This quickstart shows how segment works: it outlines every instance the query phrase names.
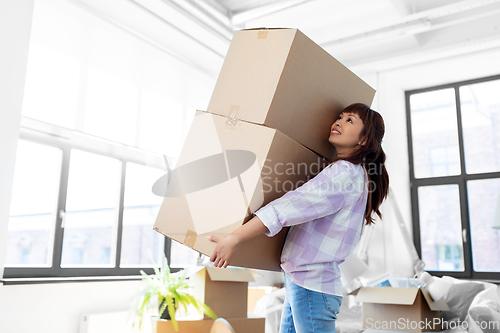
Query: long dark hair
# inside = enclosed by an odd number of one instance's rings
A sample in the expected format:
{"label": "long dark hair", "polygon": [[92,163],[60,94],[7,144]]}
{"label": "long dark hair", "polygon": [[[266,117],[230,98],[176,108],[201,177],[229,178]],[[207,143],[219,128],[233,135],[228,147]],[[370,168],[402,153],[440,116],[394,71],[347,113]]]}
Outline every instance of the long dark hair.
{"label": "long dark hair", "polygon": [[367,206],[366,205],[365,216],[366,224],[371,224],[375,222],[372,216],[373,211],[382,219],[382,215],[379,208],[383,200],[387,197],[389,188],[389,177],[385,165],[386,156],[381,145],[385,130],[385,125],[382,116],[376,111],[361,103],[356,103],[348,106],[341,112],[346,113],[352,113],[358,115],[363,122],[364,126],[360,134],[360,140],[365,143],[357,146],[346,156],[337,156],[332,163],[341,160],[345,160],[354,164],[360,164],[367,172],[369,179]]}

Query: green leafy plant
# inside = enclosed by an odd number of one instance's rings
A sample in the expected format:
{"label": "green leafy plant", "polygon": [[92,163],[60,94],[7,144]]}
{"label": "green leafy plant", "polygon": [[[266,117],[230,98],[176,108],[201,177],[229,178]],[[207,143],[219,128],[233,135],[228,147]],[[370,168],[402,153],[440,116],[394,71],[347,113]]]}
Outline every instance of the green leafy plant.
{"label": "green leafy plant", "polygon": [[156,264],[153,271],[156,273],[150,276],[141,270],[146,286],[139,291],[135,308],[135,316],[138,321],[138,327],[141,327],[143,318],[146,312],[151,308],[158,308],[160,318],[165,311],[168,311],[175,330],[178,331],[178,324],[176,318],[176,311],[179,306],[182,306],[186,312],[189,305],[206,314],[212,318],[217,319],[215,313],[205,304],[197,299],[188,292],[189,286],[186,277],[186,270],[176,273],[171,273],[168,264],[166,257],[164,256],[161,268],[158,268]]}

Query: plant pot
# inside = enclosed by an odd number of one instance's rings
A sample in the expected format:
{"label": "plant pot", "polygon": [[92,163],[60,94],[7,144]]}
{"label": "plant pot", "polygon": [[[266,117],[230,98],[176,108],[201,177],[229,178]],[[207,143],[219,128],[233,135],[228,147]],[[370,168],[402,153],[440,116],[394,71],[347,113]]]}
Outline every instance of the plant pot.
{"label": "plant pot", "polygon": [[[160,319],[171,320],[171,318],[169,312],[169,307],[168,304],[164,311],[160,316]],[[160,312],[160,310],[162,307],[165,301],[164,299],[160,305],[159,306],[158,308]],[[175,310],[177,310],[177,306],[175,298],[173,299],[174,303]]]}

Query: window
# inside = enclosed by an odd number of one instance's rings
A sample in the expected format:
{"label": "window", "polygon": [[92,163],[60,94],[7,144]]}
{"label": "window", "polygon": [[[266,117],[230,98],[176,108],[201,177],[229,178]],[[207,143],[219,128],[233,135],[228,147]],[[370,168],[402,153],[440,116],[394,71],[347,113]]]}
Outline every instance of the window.
{"label": "window", "polygon": [[10,211],[9,227],[5,265],[12,267],[28,267],[32,266],[43,267],[50,267],[52,262],[52,247],[54,231],[54,223],[58,198],[58,192],[62,158],[62,150],[57,148],[30,142],[21,139],[18,144],[14,181],[15,185],[13,188]]}
{"label": "window", "polygon": [[166,254],[173,269],[196,263],[201,258],[198,253],[161,235],[152,229],[162,200],[151,191],[152,186],[166,171],[165,161],[174,167],[196,108],[202,108],[207,104],[215,79],[195,70],[158,47],[70,2],[61,0],[36,1],[34,10],[19,143],[18,147],[8,230],[4,278],[111,276],[138,275],[141,269],[152,273],[152,259],[158,263],[162,252]]}
{"label": "window", "polygon": [[436,275],[449,275],[459,277],[485,279],[496,279],[500,270],[500,230],[492,228],[500,194],[500,107],[500,76],[486,78],[424,89],[406,92],[410,161],[410,172],[414,234],[414,241],[425,264],[425,269]]}

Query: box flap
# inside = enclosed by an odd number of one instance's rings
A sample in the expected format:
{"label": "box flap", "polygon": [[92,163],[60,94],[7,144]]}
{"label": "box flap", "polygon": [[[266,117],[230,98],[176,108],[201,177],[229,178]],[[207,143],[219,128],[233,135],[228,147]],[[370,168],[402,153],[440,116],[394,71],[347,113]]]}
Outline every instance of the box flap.
{"label": "box flap", "polygon": [[263,275],[256,271],[252,270],[251,271],[252,275],[255,279],[256,277],[260,278],[264,277]]}
{"label": "box flap", "polygon": [[389,304],[393,304],[412,305],[415,301],[417,294],[418,296],[419,288],[404,288],[382,287],[367,287],[359,289],[356,298],[357,301],[369,303]]}
{"label": "box flap", "polygon": [[442,298],[436,301],[433,300],[428,291],[428,288],[421,288],[422,295],[423,295],[429,307],[432,311],[450,311],[450,310],[447,304],[444,299],[445,298]]}
{"label": "box flap", "polygon": [[220,281],[243,282],[253,282],[254,280],[251,270],[247,269],[229,268],[223,268],[207,267],[207,271],[212,281]]}
{"label": "box flap", "polygon": [[190,277],[194,275],[206,267],[202,266],[187,266],[189,267],[185,268],[187,278],[188,277]]}
{"label": "box flap", "polygon": [[361,288],[358,288],[348,293],[348,295],[357,295],[359,291]]}

